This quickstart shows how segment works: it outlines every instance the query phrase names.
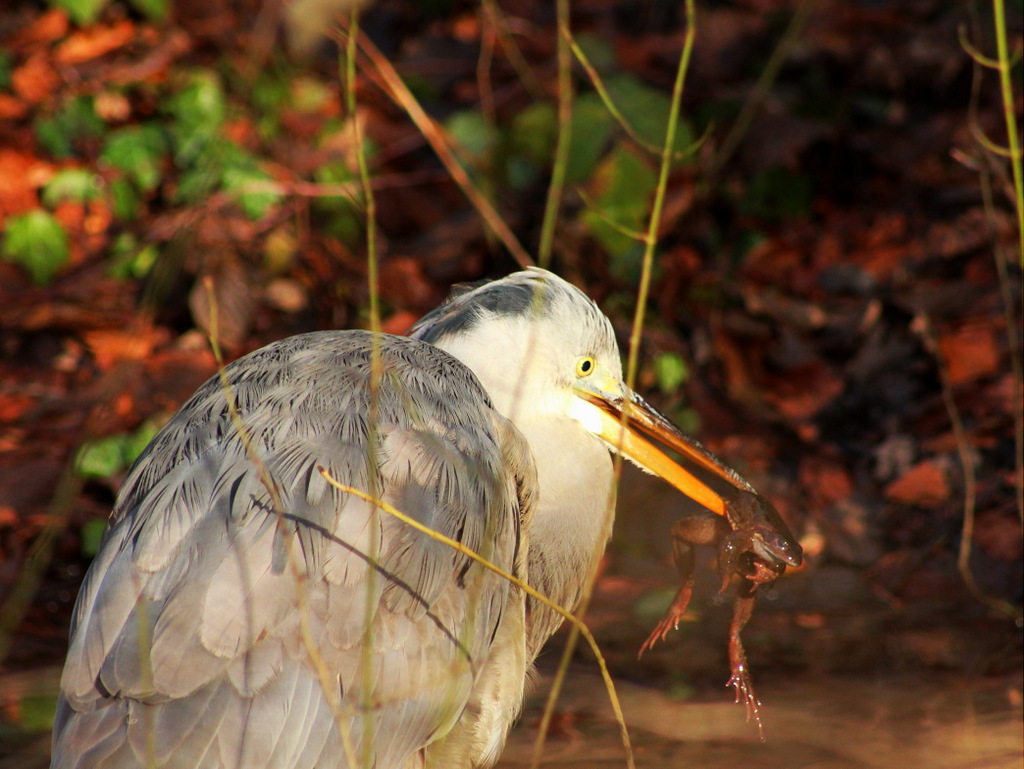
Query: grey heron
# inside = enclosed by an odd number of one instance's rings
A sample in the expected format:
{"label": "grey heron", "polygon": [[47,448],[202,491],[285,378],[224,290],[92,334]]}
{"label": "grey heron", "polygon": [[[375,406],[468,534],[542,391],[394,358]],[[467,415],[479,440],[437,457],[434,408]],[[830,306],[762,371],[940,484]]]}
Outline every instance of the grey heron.
{"label": "grey heron", "polygon": [[[159,432],[125,476],[103,543],[89,570],[76,603],[53,740],[53,765],[61,769],[147,766],[228,769],[347,767],[484,767],[495,763],[521,705],[527,671],[562,618],[467,557],[326,483],[317,466],[475,551],[570,610],[578,605],[586,576],[605,548],[615,450],[721,514],[724,500],[639,436],[646,432],[742,487],[743,483],[625,386],[612,324],[583,292],[547,271],[531,269],[457,294],[417,323],[409,338],[329,330],[284,339],[238,359],[199,389]],[[621,431],[622,409],[629,411],[628,430]]]}

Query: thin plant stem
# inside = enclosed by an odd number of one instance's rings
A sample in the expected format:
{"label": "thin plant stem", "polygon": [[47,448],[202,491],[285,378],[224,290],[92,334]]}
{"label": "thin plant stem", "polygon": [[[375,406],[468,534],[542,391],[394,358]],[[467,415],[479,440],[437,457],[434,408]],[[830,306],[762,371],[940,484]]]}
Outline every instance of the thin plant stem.
{"label": "thin plant stem", "polygon": [[[367,446],[368,484],[375,499],[381,495],[378,486],[379,449],[376,428],[378,422],[380,385],[383,373],[377,246],[376,204],[367,161],[365,140],[358,117],[356,68],[357,46],[360,35],[358,7],[353,7],[349,19],[349,34],[345,47],[346,103],[354,135],[354,145],[365,208],[365,217],[367,256],[367,277],[370,311],[369,324],[371,335],[368,417]],[[371,569],[367,575],[364,608],[365,628],[360,649],[360,665],[363,687],[360,710],[363,719],[362,766],[372,767],[376,722],[370,716],[374,710],[374,624],[372,620],[376,612],[376,584],[380,576]],[[378,539],[371,536],[368,556],[371,562],[379,560]],[[373,530],[378,526],[380,511],[373,503],[368,524]]]}
{"label": "thin plant stem", "polygon": [[495,0],[482,0],[481,5],[485,17],[494,29],[505,56],[515,71],[521,83],[534,100],[538,101],[543,98],[543,90],[539,83],[535,74],[508,29],[503,13]]}
{"label": "thin plant stem", "polygon": [[1012,168],[1020,250],[1019,262],[1024,268],[1024,172],[1022,155],[1015,111],[1015,101],[1012,89],[1012,76],[1008,50],[1006,23],[1006,14],[1003,0],[993,0],[993,7],[998,65],[1004,115],[1008,136],[1009,154]]}
{"label": "thin plant stem", "polygon": [[713,178],[728,162],[744,138],[766,99],[783,65],[791,53],[813,9],[816,0],[803,0],[797,8],[756,83],[749,98],[727,134],[709,169],[709,178]]}
{"label": "thin plant stem", "polygon": [[[641,279],[630,342],[627,369],[627,386],[632,389],[635,384],[639,358],[640,339],[653,267],[654,253],[672,159],[686,74],[688,70],[695,39],[695,11],[694,0],[685,0],[686,30],[672,93],[670,112],[662,152],[661,166],[651,216],[646,234]],[[553,682],[539,730],[537,745],[541,744],[549,726],[555,703],[564,683],[568,661],[574,650],[580,632],[575,624],[571,629],[563,653],[562,662]],[[604,543],[610,534],[614,516],[616,490],[621,477],[622,453],[617,451],[614,460],[614,484],[606,506],[603,532],[598,541]],[[584,617],[589,606],[597,573],[597,558],[584,583],[577,616]],[[629,409],[627,404],[623,411],[623,436],[629,419]],[[531,769],[538,766],[540,757],[536,748],[531,763]]]}
{"label": "thin plant stem", "polygon": [[[335,695],[337,681],[333,680],[310,630],[309,614],[304,592],[306,581],[305,573],[296,562],[293,536],[286,531],[283,502],[279,490],[263,460],[257,452],[237,407],[234,390],[228,377],[219,341],[218,306],[213,278],[206,275],[204,285],[209,305],[209,327],[208,340],[218,368],[218,376],[232,424],[249,460],[256,469],[258,478],[270,497],[276,523],[274,554],[272,558],[272,568],[283,570],[286,563],[290,568],[295,582],[301,635],[326,701],[338,726],[343,751],[350,766],[357,766],[349,723],[340,702]],[[251,610],[247,604],[247,612]]]}
{"label": "thin plant stem", "polygon": [[[1017,326],[1018,320],[1011,281],[1007,268],[1008,256],[1000,246],[998,237],[994,237],[994,253],[1006,325],[1006,332],[1010,358],[1014,392],[1020,394],[1024,388],[1024,366],[1022,362],[1021,338],[1018,334]],[[1015,468],[1014,479],[1016,495],[1016,505],[1019,519],[1024,523],[1024,406],[1018,398],[1014,402],[1013,412],[1015,453]],[[994,205],[990,173],[987,164],[979,175],[984,209],[989,219],[990,229],[994,235],[997,231],[994,219]]]}
{"label": "thin plant stem", "polygon": [[[1015,101],[1011,81],[1011,64],[1008,51],[1005,8],[1002,0],[993,0],[993,9],[999,74],[1004,115],[1007,130],[1014,189],[1019,243],[1018,264],[1024,269],[1024,166],[1017,125]],[[1008,316],[1007,328],[1013,366],[1015,391],[1020,394],[1024,377],[1022,370],[1020,340],[1017,336],[1009,278],[1005,261],[997,252],[997,262],[1004,305]],[[1015,428],[1016,468],[1015,478],[1019,519],[1024,523],[1024,409],[1018,401],[1014,412]],[[991,189],[988,193],[988,204],[991,204]]]}
{"label": "thin plant stem", "polygon": [[383,500],[376,498],[357,488],[341,483],[334,479],[327,469],[318,465],[318,470],[327,482],[342,492],[350,494],[370,503],[433,540],[443,544],[464,555],[514,585],[528,595],[569,621],[578,634],[582,634],[596,657],[616,720],[623,729],[622,733],[629,769],[635,769],[632,753],[627,734],[624,729],[624,719],[618,697],[606,662],[592,633],[580,617],[536,590],[526,582],[511,574],[458,541],[450,538],[412,518]]}
{"label": "thin plant stem", "polygon": [[365,35],[358,35],[359,46],[379,76],[386,92],[409,116],[433,149],[452,178],[477,210],[484,222],[496,235],[520,266],[525,268],[535,263],[520,243],[514,233],[494,207],[478,189],[456,157],[443,130],[424,110],[388,60]]}
{"label": "thin plant stem", "polygon": [[551,175],[538,250],[538,264],[545,268],[550,264],[554,234],[562,201],[571,143],[571,126],[573,99],[572,76],[572,57],[568,39],[571,34],[569,0],[556,0],[557,25],[560,32],[557,36],[558,85],[558,130]]}
{"label": "thin plant stem", "polygon": [[976,480],[969,442],[955,400],[946,362],[943,357],[930,319],[922,313],[915,324],[927,348],[935,359],[941,386],[943,399],[954,435],[964,478],[964,505],[960,543],[957,562],[959,571],[969,592],[979,601],[994,611],[1019,621],[1021,617],[1021,610],[1008,602],[985,594],[977,584],[970,566],[970,559],[972,551],[976,508]]}
{"label": "thin plant stem", "polygon": [[[1009,255],[1005,253],[996,220],[992,177],[1000,169],[988,154],[980,153],[978,158],[969,158],[954,149],[953,156],[978,173],[983,206],[992,235],[993,255],[996,265],[1006,325],[1006,331],[1013,381],[1014,392],[1020,394],[1024,385],[1024,365],[1022,359],[1021,339],[1017,331],[1018,313],[1008,269]],[[975,137],[982,137],[978,113],[983,69],[998,69],[1001,65],[999,61],[987,58],[971,44],[965,30],[961,29],[959,34],[961,45],[975,63],[968,112],[968,122]],[[1018,398],[1013,409],[1015,448],[1015,475],[1016,505],[1019,518],[1024,525],[1024,406]],[[979,23],[972,12],[973,28],[977,34]],[[1018,212],[1022,202],[1018,195]],[[984,148],[988,146],[988,142],[980,142]]]}
{"label": "thin plant stem", "polygon": [[[605,107],[630,139],[639,147],[652,154],[660,157],[662,153],[662,148],[647,142],[636,130],[619,109],[612,99],[599,73],[571,34],[567,30],[562,33],[567,38],[572,52],[583,68],[595,90]],[[704,135],[683,151],[673,152],[673,158],[678,160],[694,154],[704,143],[709,133],[708,129]]]}

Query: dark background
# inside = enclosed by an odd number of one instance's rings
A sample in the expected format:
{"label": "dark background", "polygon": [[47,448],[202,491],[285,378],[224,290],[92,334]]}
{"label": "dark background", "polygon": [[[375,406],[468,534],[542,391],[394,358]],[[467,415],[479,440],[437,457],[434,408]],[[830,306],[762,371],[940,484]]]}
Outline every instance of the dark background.
{"label": "dark background", "polygon": [[[990,6],[934,0],[791,3],[701,2],[681,115],[694,147],[669,175],[636,386],[772,499],[806,547],[807,565],[760,602],[745,636],[755,678],[765,691],[789,685],[843,697],[843,681],[896,681],[896,688],[955,690],[982,709],[1020,720],[1022,675],[1021,386],[1021,248],[1009,164],[976,138],[1007,143],[997,74],[974,64],[958,37],[994,56]],[[283,7],[274,3],[182,0],[161,24],[118,2],[82,26],[40,2],[4,5],[0,22],[0,230],[30,212],[46,211],[68,236],[67,259],[40,277],[5,251],[0,270],[0,713],[1,759],[15,762],[43,744],[73,601],[131,451],[217,368],[204,334],[209,319],[203,278],[213,276],[221,318],[220,341],[228,358],[302,330],[367,326],[369,320],[365,220],[338,52],[329,35],[290,55]],[[471,176],[530,253],[537,251],[550,172],[557,71],[553,4],[506,0],[500,3],[511,52],[474,3],[385,1],[366,7],[361,24],[433,118],[446,126]],[[679,2],[599,0],[572,4],[572,29],[641,137],[639,142],[599,111],[587,73],[575,66],[577,147],[554,239],[551,268],[584,288],[612,318],[625,352],[636,303],[642,248],[605,228],[588,201],[633,230],[645,228],[658,161],[643,139],[659,136],[684,37]],[[405,112],[389,98],[372,68],[360,66],[356,117],[371,146],[383,328],[400,334],[457,282],[506,274],[517,263],[488,230]],[[589,618],[617,679],[697,703],[724,701],[729,596],[716,596],[711,562],[702,562],[692,621],[637,662],[634,655],[674,591],[668,531],[685,503],[674,493],[628,471],[617,524]],[[66,170],[87,170],[97,195],[62,194],[50,183]],[[159,137],[147,152],[119,152],[111,137],[142,126]],[[280,184],[268,199],[238,198],[237,178]],[[1011,2],[1007,18],[1011,47],[1021,45],[1021,12]],[[331,30],[330,11],[300,13],[316,31]],[[85,444],[99,448],[87,473],[72,462]],[[1022,106],[1019,60],[1012,86],[1018,120]],[[776,76],[758,85],[774,55],[783,57]],[[1020,766],[1013,747],[990,765]],[[957,565],[966,547],[973,590]],[[200,97],[213,93],[220,106],[205,113]],[[563,733],[574,730],[568,704]],[[752,122],[735,130],[746,107]]]}

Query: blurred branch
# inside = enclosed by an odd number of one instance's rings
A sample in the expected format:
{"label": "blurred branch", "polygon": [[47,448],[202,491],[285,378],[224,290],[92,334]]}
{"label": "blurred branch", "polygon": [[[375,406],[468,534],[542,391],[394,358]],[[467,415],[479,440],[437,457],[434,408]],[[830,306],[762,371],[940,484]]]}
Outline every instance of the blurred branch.
{"label": "blurred branch", "polygon": [[484,18],[494,29],[505,56],[517,74],[521,82],[534,100],[538,101],[543,98],[544,92],[530,66],[508,29],[508,25],[498,5],[496,0],[482,0],[481,4]]}
{"label": "blurred branch", "polygon": [[[1004,186],[1009,187],[1010,182],[1006,177],[1004,164],[994,162],[991,155],[979,152],[979,157],[968,156],[959,150],[954,150],[953,154],[955,158],[978,174],[984,210],[992,236],[993,254],[996,265],[1001,297],[1006,324],[1006,333],[1015,393],[1020,394],[1024,388],[1024,362],[1022,358],[1021,338],[1018,333],[1017,304],[1008,270],[1009,256],[1005,253],[996,220],[992,178],[995,174]],[[975,62],[971,94],[968,110],[968,123],[975,138],[981,135],[978,113],[984,67],[1000,67],[999,62],[982,56],[969,42],[965,29],[960,29],[960,43]],[[1016,505],[1020,521],[1024,526],[1024,405],[1018,400],[1013,411],[1015,454],[1015,477]],[[1017,193],[1018,223],[1024,202]],[[1012,107],[1008,119],[1013,120]],[[979,21],[974,20],[976,30]],[[1020,257],[1024,260],[1024,249]],[[1021,161],[1018,153],[1017,164]]]}
{"label": "blurred branch", "polygon": [[[1011,79],[1011,64],[1008,52],[1005,8],[1002,0],[993,0],[993,5],[999,72],[1004,114],[1007,129],[1011,163],[1013,172],[1018,231],[1020,246],[1020,263],[1024,267],[1024,169],[1016,118],[1014,98]],[[1018,48],[1015,58],[1020,53]]]}
{"label": "blurred branch", "polygon": [[368,37],[355,31],[343,30],[344,34],[356,36],[359,47],[366,56],[379,76],[386,92],[399,106],[403,108],[434,150],[453,180],[458,184],[485,222],[503,243],[520,266],[524,268],[533,265],[533,261],[501,216],[476,187],[454,154],[442,128],[427,114],[391,64]]}
{"label": "blurred branch", "polygon": [[953,431],[964,478],[964,505],[961,536],[957,562],[959,571],[969,592],[980,602],[996,612],[1019,621],[1021,617],[1021,609],[1008,602],[985,594],[976,583],[970,564],[973,542],[976,505],[976,480],[969,442],[955,400],[946,362],[939,346],[935,331],[928,315],[920,311],[912,326],[921,337],[925,347],[935,359],[941,385],[943,399]]}
{"label": "blurred branch", "polygon": [[568,0],[557,0],[556,5],[558,33],[557,37],[558,85],[558,132],[552,167],[552,171],[545,208],[538,251],[538,261],[541,267],[547,267],[550,262],[554,232],[561,205],[571,144],[571,126],[573,99],[571,53],[568,40],[571,36],[569,6]]}
{"label": "blurred branch", "polygon": [[372,504],[411,528],[469,558],[516,587],[569,622],[577,633],[583,635],[595,656],[617,721],[620,726],[628,768],[635,769],[631,748],[619,700],[607,664],[593,635],[582,619],[583,611],[579,610],[574,614],[518,577],[506,571],[472,549],[413,518],[381,499],[352,486],[344,484],[335,479],[325,467],[318,465],[317,469],[323,478],[335,488]]}
{"label": "blurred branch", "polygon": [[43,575],[51,563],[58,535],[64,530],[82,483],[76,468],[78,452],[77,448],[65,465],[48,508],[45,524],[30,546],[15,583],[0,608],[0,664],[5,658],[10,649],[14,633],[24,618],[26,612],[33,600]]}
{"label": "blurred branch", "polygon": [[754,87],[750,96],[713,159],[708,174],[709,178],[714,178],[729,161],[748,131],[755,117],[764,103],[781,68],[792,52],[811,14],[816,0],[803,0],[791,18],[791,19]]}

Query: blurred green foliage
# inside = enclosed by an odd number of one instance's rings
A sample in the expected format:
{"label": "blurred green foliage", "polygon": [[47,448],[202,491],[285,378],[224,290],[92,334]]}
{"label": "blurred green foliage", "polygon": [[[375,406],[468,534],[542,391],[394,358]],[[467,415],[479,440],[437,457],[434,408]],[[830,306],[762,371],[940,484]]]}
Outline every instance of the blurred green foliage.
{"label": "blurred green foliage", "polygon": [[105,127],[103,122],[96,113],[92,96],[72,96],[60,104],[52,115],[40,114],[33,123],[37,141],[51,156],[57,159],[70,158],[76,156],[76,145],[80,142],[101,136]]}
{"label": "blurred green foliage", "polygon": [[[49,6],[65,9],[70,17],[78,25],[86,25],[96,21],[112,0],[49,0]],[[126,0],[128,5],[141,13],[152,21],[162,21],[166,19],[168,13],[170,0]]]}
{"label": "blurred green foliage", "polygon": [[146,447],[159,430],[159,423],[149,420],[133,433],[124,433],[91,440],[82,445],[76,459],[76,469],[83,478],[108,479],[126,470]]}
{"label": "blurred green foliage", "polygon": [[[2,257],[23,266],[37,284],[50,282],[69,261],[67,237],[51,212],[64,202],[105,205],[113,218],[108,273],[122,278],[142,278],[161,251],[130,230],[146,225],[154,211],[234,203],[250,220],[261,221],[279,209],[287,191],[268,171],[282,141],[306,115],[315,129],[302,138],[322,150],[325,160],[304,180],[339,187],[311,197],[317,229],[357,249],[365,235],[365,208],[351,159],[351,117],[337,114],[339,83],[275,55],[251,78],[244,76],[226,57],[210,66],[188,68],[188,60],[169,70],[165,79],[106,86],[102,94],[69,96],[41,108],[32,125],[39,144],[54,160],[69,162],[43,187],[40,210],[30,217],[11,219]],[[646,230],[656,188],[658,163],[671,111],[670,93],[622,70],[613,47],[599,35],[581,33],[575,40],[599,82],[578,69],[565,173],[567,221],[607,255],[610,272],[625,285],[634,285],[639,278],[644,247],[639,235]],[[503,202],[547,187],[559,132],[557,106],[552,98],[543,96],[512,113],[485,114],[479,102],[447,114],[444,126],[466,171],[489,199]],[[770,221],[807,214],[813,189],[808,181],[783,169],[772,169],[756,176],[731,204],[742,214]],[[82,25],[97,20],[109,3],[128,0],[52,0]],[[692,160],[696,133],[692,122],[682,119],[673,146],[675,171],[684,171]],[[418,97],[432,104],[445,98],[434,84],[409,71],[406,82]],[[97,98],[112,95],[134,106],[129,118],[96,111]],[[152,19],[167,13],[167,0],[132,0],[131,7]],[[0,83],[10,79],[8,59],[0,53]],[[372,174],[377,147],[364,138]]]}
{"label": "blurred green foliage", "polygon": [[5,260],[22,266],[29,274],[36,284],[47,284],[69,258],[69,246],[67,234],[54,216],[47,211],[36,209],[21,215],[12,217],[7,221],[0,253]]}
{"label": "blurred green foliage", "polygon": [[653,365],[656,383],[660,391],[666,395],[674,395],[688,378],[688,371],[685,361],[677,352],[664,352],[656,355],[653,359]]}

